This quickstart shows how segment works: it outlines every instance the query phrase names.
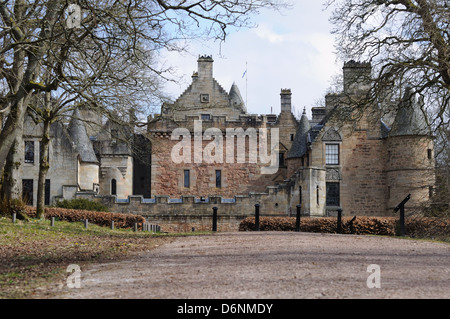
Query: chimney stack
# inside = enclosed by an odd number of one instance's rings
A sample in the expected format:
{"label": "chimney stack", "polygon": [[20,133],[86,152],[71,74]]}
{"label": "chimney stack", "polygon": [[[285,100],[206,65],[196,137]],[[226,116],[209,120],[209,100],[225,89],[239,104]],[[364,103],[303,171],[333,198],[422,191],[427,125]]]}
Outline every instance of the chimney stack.
{"label": "chimney stack", "polygon": [[282,89],[281,92],[280,97],[281,95],[281,112],[290,112],[292,111],[292,107],[291,96],[292,96],[291,89]]}
{"label": "chimney stack", "polygon": [[358,93],[365,92],[370,88],[371,80],[371,64],[369,63],[357,62],[352,60],[345,63],[343,67],[344,87],[344,92],[348,94],[354,94]]}
{"label": "chimney stack", "polygon": [[213,61],[212,56],[199,56],[198,63],[198,78],[201,79],[209,79],[213,77],[213,65],[214,59]]}

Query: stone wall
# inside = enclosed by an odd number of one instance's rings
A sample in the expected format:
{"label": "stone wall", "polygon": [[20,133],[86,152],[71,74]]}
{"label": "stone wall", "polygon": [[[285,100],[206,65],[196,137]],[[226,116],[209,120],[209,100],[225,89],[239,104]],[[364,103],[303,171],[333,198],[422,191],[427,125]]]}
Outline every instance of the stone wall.
{"label": "stone wall", "polygon": [[227,198],[220,196],[211,196],[204,198],[200,198],[188,195],[175,198],[165,195],[156,196],[150,199],[145,199],[141,196],[129,196],[127,200],[119,199],[115,196],[108,196],[96,195],[90,192],[78,192],[76,197],[99,201],[108,206],[111,212],[125,213],[130,214],[138,214],[144,216],[150,223],[168,225],[176,225],[193,224],[199,230],[200,225],[211,225],[213,210],[213,206],[218,208],[219,229],[236,229],[240,221],[244,218],[255,215],[255,204],[260,204],[260,212],[261,216],[285,216],[289,215],[289,188],[286,186],[279,186],[275,187],[268,187],[266,193],[251,193],[247,195],[235,196],[232,198]]}
{"label": "stone wall", "polygon": [[388,188],[386,197],[387,201],[387,209],[392,209],[398,205],[407,195],[411,193],[411,200],[407,203],[406,207],[417,207],[429,199],[430,191],[435,184],[434,159],[434,146],[432,138],[424,136],[396,136],[389,138],[386,142],[386,147],[387,151],[386,158],[386,180]]}
{"label": "stone wall", "polygon": [[[77,189],[78,169],[78,154],[72,146],[72,144],[63,126],[58,121],[52,125],[50,134],[51,138],[49,149],[49,160],[50,168],[45,179],[50,180],[50,203],[53,204],[57,198],[61,198],[65,194],[68,196],[74,196],[76,192],[70,191],[64,191],[65,187]],[[24,141],[34,141],[34,161],[31,163],[23,163],[20,168],[21,170],[21,179],[33,180],[33,205],[37,204],[37,187],[39,172],[39,155],[40,141],[42,137],[42,124],[35,124],[30,117],[26,117],[24,128]]]}
{"label": "stone wall", "polygon": [[133,185],[133,157],[124,155],[118,156],[105,155],[101,157],[100,180],[100,195],[111,195],[112,180],[116,180],[116,195],[120,198],[126,198],[130,195],[132,195]]}
{"label": "stone wall", "polygon": [[341,206],[349,215],[380,216],[385,210],[386,206],[386,183],[384,171],[384,141],[380,138],[369,138],[367,130],[359,130],[344,139],[341,145],[341,158],[342,164],[341,175]]}
{"label": "stone wall", "polygon": [[[291,117],[284,113],[285,120],[279,120],[275,122],[269,122],[265,116],[241,116],[239,120],[229,120],[221,116],[213,116],[209,121],[199,121],[200,116],[189,116],[183,121],[172,122],[166,119],[152,123],[148,130],[148,135],[152,145],[151,190],[152,196],[163,194],[178,197],[182,195],[192,195],[201,196],[218,195],[229,197],[236,195],[244,195],[250,192],[264,192],[267,186],[283,183],[287,177],[287,166],[280,166],[279,169],[270,174],[262,173],[262,168],[276,163],[278,159],[276,154],[267,165],[261,161],[259,145],[260,137],[260,129],[266,130],[268,137],[267,144],[267,155],[270,155],[272,133],[274,129],[278,129],[280,143],[276,147],[278,151],[285,152],[291,144],[290,135],[295,133],[296,123],[294,116],[290,113]],[[210,153],[215,156],[221,150],[222,154],[208,163],[203,151],[209,147],[213,149]],[[184,187],[184,170],[190,170],[190,187]],[[222,187],[216,187],[216,170],[220,170],[222,175]],[[186,136],[172,136],[173,131],[178,128],[186,129]],[[205,131],[216,130],[218,135],[213,135],[209,140],[205,140]],[[201,147],[196,148],[195,139],[195,134],[200,134]],[[174,150],[185,138],[187,142],[186,148]],[[245,143],[245,151],[241,152],[238,148],[239,143]],[[233,136],[227,136],[227,129],[233,129]],[[255,137],[256,144],[250,143],[249,136]],[[188,147],[191,154],[182,160]],[[195,123],[201,126],[197,133],[195,129]],[[196,162],[196,154],[200,155],[200,162]]]}
{"label": "stone wall", "polygon": [[213,64],[214,60],[208,56],[204,56],[198,58],[198,71],[193,74],[191,84],[172,105],[165,107],[162,113],[177,120],[183,120],[186,115],[199,114],[205,114],[217,116],[226,116],[230,118],[238,118],[240,114],[244,114],[243,105],[239,104],[235,107],[231,102],[231,97],[227,91],[213,78]]}

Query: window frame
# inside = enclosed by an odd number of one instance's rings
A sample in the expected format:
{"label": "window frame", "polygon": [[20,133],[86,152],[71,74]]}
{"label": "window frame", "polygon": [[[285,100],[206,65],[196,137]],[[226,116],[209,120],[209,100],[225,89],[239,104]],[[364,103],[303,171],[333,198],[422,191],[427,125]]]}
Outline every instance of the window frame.
{"label": "window frame", "polygon": [[190,170],[186,169],[183,172],[183,182],[184,188],[190,188],[190,179],[191,181],[190,174]]}
{"label": "window frame", "polygon": [[[332,166],[340,165],[340,144],[338,143],[325,143],[325,165],[334,165]],[[332,146],[337,147],[337,153],[329,153],[328,151],[330,146],[331,148]],[[330,161],[329,163],[329,159],[334,159],[337,161]]]}
{"label": "window frame", "polygon": [[35,162],[35,141],[30,140],[26,140],[25,142],[24,140],[24,162],[30,164],[34,164]]}
{"label": "window frame", "polygon": [[200,117],[202,121],[210,121],[211,119],[211,114],[209,114],[203,113],[205,114],[201,114]]}
{"label": "window frame", "polygon": [[285,152],[279,152],[278,155],[279,167],[286,167],[286,161]]}
{"label": "window frame", "polygon": [[34,180],[32,179],[22,179],[22,200],[29,205],[33,205],[34,199]]}
{"label": "window frame", "polygon": [[50,179],[46,179],[45,182],[44,203],[44,205],[48,206],[49,204],[50,206],[50,198],[51,192],[50,194],[51,188],[51,181]]}
{"label": "window frame", "polygon": [[217,188],[222,188],[222,170],[215,170],[216,187]]}
{"label": "window frame", "polygon": [[117,197],[117,180],[113,178],[112,180],[111,178],[111,195],[116,195]]}
{"label": "window frame", "polygon": [[[326,182],[326,206],[339,207],[340,207],[340,183],[338,182]],[[337,194],[333,199],[335,200],[332,202],[330,202],[330,190],[329,185],[330,187],[333,183],[334,186],[338,186],[333,190],[337,190]]]}

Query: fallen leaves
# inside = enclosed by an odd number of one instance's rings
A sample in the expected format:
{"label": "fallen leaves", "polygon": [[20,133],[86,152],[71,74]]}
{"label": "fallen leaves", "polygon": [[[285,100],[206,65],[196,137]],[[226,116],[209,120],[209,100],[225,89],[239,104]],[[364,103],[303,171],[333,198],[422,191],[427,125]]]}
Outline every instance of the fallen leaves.
{"label": "fallen leaves", "polygon": [[149,234],[137,233],[123,230],[107,231],[100,232],[92,226],[89,231],[85,231],[80,223],[57,222],[54,227],[47,227],[49,221],[33,221],[29,223],[12,224],[10,219],[0,217],[0,298],[21,298],[38,297],[39,294],[46,293],[46,289],[35,290],[39,287],[51,285],[64,279],[66,275],[66,267],[70,264],[83,264],[93,262],[100,262],[124,258],[133,252],[148,251],[161,244],[172,239],[164,237],[153,237]]}

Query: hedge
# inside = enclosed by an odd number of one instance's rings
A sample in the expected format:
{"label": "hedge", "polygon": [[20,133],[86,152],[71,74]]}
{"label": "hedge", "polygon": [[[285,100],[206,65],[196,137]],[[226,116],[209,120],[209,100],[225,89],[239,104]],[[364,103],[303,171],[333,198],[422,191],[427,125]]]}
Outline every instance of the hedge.
{"label": "hedge", "polygon": [[[140,229],[145,221],[145,218],[139,215],[103,212],[96,212],[84,210],[66,209],[53,207],[49,207],[45,209],[45,218],[50,220],[52,216],[61,221],[78,222],[82,220],[88,219],[89,223],[95,224],[101,226],[110,226],[112,221],[114,221],[114,228],[132,228],[136,222]],[[27,215],[32,218],[36,216],[36,208],[27,206]]]}
{"label": "hedge", "polygon": [[[391,236],[395,235],[398,228],[398,217],[372,217],[368,216],[348,217],[346,216],[342,218],[342,234],[349,234],[372,235],[384,235]],[[414,217],[406,218],[405,225],[406,235],[416,237],[421,237],[433,235],[440,236],[449,236],[450,230],[450,219],[443,219],[424,217]],[[324,217],[318,218],[302,217],[300,231],[305,232],[328,233],[336,233],[337,225],[337,217]],[[296,217],[260,217],[260,231],[294,231],[296,226]],[[255,230],[254,217],[249,217],[240,222],[239,231],[251,231]]]}

